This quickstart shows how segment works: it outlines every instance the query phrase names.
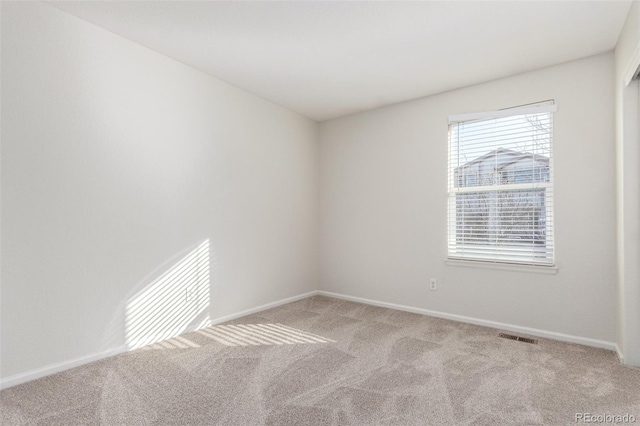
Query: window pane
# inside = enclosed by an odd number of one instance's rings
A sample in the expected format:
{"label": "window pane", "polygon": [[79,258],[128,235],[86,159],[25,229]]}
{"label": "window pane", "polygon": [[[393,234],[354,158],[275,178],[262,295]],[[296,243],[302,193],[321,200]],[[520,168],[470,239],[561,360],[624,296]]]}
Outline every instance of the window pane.
{"label": "window pane", "polygon": [[465,193],[456,195],[456,239],[458,243],[479,245],[528,244],[544,245],[546,241],[546,227],[545,188],[535,190],[521,190]]}
{"label": "window pane", "polygon": [[551,161],[552,113],[540,113],[454,123],[450,127],[449,171],[450,175],[449,255],[458,258],[486,259],[524,263],[539,263],[548,264],[553,262],[553,202]]}

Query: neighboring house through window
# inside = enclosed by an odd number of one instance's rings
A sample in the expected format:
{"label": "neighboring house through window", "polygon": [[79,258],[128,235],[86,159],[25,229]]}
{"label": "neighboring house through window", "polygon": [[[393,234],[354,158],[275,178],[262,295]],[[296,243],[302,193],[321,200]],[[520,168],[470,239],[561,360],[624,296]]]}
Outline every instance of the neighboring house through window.
{"label": "neighboring house through window", "polygon": [[556,107],[551,101],[533,105],[483,113],[450,116],[449,135],[449,233],[448,257],[454,259],[552,266],[554,261],[553,224],[552,114]]}

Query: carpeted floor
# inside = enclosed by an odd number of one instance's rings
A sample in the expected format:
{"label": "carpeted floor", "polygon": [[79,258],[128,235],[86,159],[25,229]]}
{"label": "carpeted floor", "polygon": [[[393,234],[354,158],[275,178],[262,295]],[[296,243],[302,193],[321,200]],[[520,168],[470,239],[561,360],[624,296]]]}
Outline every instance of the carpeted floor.
{"label": "carpeted floor", "polygon": [[537,345],[498,338],[498,330],[388,309],[316,296],[229,322],[226,327],[217,326],[8,389],[0,392],[1,425],[35,424],[50,425],[142,425],[147,424],[202,425],[494,425],[575,424],[576,413],[621,415],[632,414],[640,424],[640,370],[621,366],[611,351],[541,339]]}

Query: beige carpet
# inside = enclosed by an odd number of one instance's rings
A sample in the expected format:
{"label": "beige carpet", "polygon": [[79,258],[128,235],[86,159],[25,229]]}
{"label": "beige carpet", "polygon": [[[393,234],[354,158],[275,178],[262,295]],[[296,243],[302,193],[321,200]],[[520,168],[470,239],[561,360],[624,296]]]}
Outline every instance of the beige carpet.
{"label": "beige carpet", "polygon": [[12,388],[0,392],[1,425],[37,424],[48,425],[143,425],[147,424],[198,425],[491,425],[575,424],[576,413],[620,415],[632,414],[640,424],[640,370],[619,365],[614,352],[542,339],[536,345],[498,338],[498,330],[323,297],[312,297],[227,323],[225,327],[216,326]]}

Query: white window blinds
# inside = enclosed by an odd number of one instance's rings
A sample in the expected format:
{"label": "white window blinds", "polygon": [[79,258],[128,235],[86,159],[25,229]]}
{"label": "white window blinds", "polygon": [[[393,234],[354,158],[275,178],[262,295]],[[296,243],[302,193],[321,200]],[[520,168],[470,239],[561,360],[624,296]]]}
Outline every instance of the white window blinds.
{"label": "white window blinds", "polygon": [[448,223],[448,257],[454,259],[551,266],[554,262],[553,215],[553,161],[552,157],[553,113],[556,108],[551,101],[534,105],[482,113],[451,116],[449,120],[449,139],[448,192],[449,196]]}

